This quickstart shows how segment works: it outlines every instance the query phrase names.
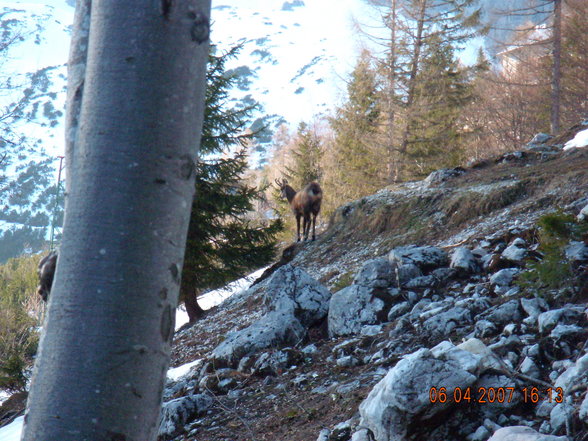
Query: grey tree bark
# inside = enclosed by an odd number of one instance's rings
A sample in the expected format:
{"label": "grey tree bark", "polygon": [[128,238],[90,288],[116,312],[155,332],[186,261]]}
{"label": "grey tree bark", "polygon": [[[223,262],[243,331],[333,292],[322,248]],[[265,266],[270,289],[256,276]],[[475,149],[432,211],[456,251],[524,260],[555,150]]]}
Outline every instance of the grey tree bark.
{"label": "grey tree bark", "polygon": [[73,180],[72,175],[75,149],[74,151],[75,142],[78,130],[87,60],[90,25],[91,8],[92,0],[77,0],[73,26],[72,29],[72,37],[68,65],[68,80],[66,106],[66,126],[65,130],[66,162],[66,204],[70,190],[70,184]]}
{"label": "grey tree bark", "polygon": [[68,148],[69,193],[61,249],[31,387],[22,440],[28,441],[89,441],[124,440],[146,441],[155,439],[165,376],[168,365],[186,236],[194,187],[193,166],[202,124],[210,10],[210,0],[183,0],[138,1],[94,0],[91,7],[86,68],[82,75],[83,98],[72,144]]}

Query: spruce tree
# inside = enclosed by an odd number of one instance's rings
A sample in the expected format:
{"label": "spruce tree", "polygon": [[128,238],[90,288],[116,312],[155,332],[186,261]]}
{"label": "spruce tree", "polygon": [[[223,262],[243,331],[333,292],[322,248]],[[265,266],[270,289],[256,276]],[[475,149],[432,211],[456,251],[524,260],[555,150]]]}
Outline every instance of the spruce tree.
{"label": "spruce tree", "polygon": [[450,167],[458,165],[463,161],[463,138],[467,135],[461,124],[460,117],[464,108],[473,100],[473,89],[468,70],[460,67],[454,56],[453,46],[435,33],[427,38],[421,66],[416,78],[411,114],[408,122],[406,155],[416,167],[411,174],[423,176],[440,167]]}
{"label": "spruce tree", "polygon": [[203,313],[196,298],[206,290],[222,287],[229,282],[245,275],[252,269],[268,264],[274,258],[276,250],[276,236],[282,228],[281,220],[273,220],[265,226],[247,217],[253,209],[254,203],[262,197],[262,191],[247,184],[243,176],[247,168],[247,158],[244,147],[254,134],[244,133],[252,107],[238,109],[229,107],[228,93],[236,78],[225,74],[225,63],[238,52],[238,46],[219,56],[210,54],[207,74],[206,104],[201,145],[201,155],[196,165],[196,195],[192,207],[181,286],[181,299],[185,304],[191,324]]}
{"label": "spruce tree", "polygon": [[381,117],[380,99],[376,74],[371,64],[370,54],[365,51],[360,58],[353,72],[347,88],[348,97],[343,106],[337,109],[335,117],[329,121],[334,132],[334,141],[331,154],[333,158],[328,180],[326,194],[330,194],[336,202],[341,203],[355,199],[384,186],[386,181],[386,170],[382,166],[383,151],[376,139],[380,129]]}
{"label": "spruce tree", "polygon": [[[445,103],[451,108],[456,97],[452,87],[434,86],[425,70],[436,70],[446,84],[460,88],[464,80],[464,75],[458,75],[454,63],[447,59],[449,54],[462,48],[473,37],[485,31],[480,24],[481,10],[475,6],[476,0],[393,0],[382,17],[384,26],[389,30],[390,39],[386,42],[385,59],[380,62],[380,74],[383,79],[383,104],[386,111],[385,125],[386,129],[385,144],[388,158],[385,162],[388,169],[389,180],[394,181],[414,178],[423,174],[429,157],[433,154],[432,147],[437,144],[439,156],[444,157],[447,146],[453,142],[451,131],[436,132],[440,115],[431,109],[432,102]],[[437,68],[431,65],[437,58]],[[443,72],[439,69],[443,66],[447,69]],[[444,139],[443,133],[450,136]]]}
{"label": "spruce tree", "polygon": [[315,131],[304,122],[301,122],[298,128],[294,150],[292,151],[293,163],[286,167],[287,173],[292,182],[294,188],[299,190],[312,181],[319,181],[322,174],[320,164],[322,153],[321,141]]}

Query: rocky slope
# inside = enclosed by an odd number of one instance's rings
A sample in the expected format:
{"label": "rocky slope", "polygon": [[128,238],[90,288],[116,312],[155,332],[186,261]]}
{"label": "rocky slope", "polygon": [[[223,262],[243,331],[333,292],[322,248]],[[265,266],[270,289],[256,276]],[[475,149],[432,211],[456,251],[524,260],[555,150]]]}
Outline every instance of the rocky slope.
{"label": "rocky slope", "polygon": [[[340,207],[315,242],[294,244],[285,250],[282,258],[249,289],[231,296],[192,327],[176,334],[160,427],[160,440],[259,441],[265,440],[300,441],[414,441],[418,440],[469,441],[588,441],[588,355],[587,351],[588,251],[588,148],[562,150],[562,145],[586,126],[579,126],[562,137],[468,167],[434,172],[426,180],[386,188],[375,194]],[[25,398],[14,396],[0,408],[0,426],[19,417]]]}
{"label": "rocky slope", "polygon": [[172,365],[193,363],[186,374],[167,383],[160,436],[161,440],[354,440],[532,440],[555,441],[588,439],[586,319],[588,249],[585,236],[565,239],[561,268],[570,268],[563,283],[549,288],[541,277],[548,255],[543,243],[545,235],[535,226],[540,217],[561,207],[560,217],[580,231],[584,221],[571,221],[564,211],[580,219],[588,216],[588,149],[561,150],[561,145],[531,145],[526,149],[462,169],[436,171],[424,181],[390,187],[340,208],[316,242],[293,245],[263,280],[211,310],[203,320],[176,335]]}

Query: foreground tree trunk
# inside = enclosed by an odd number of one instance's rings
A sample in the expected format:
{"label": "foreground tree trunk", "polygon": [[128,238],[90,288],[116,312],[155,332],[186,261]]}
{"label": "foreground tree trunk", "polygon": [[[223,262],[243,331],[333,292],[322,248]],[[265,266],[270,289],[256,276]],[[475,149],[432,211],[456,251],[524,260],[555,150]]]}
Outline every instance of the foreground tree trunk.
{"label": "foreground tree trunk", "polygon": [[89,40],[78,129],[72,145],[68,145],[70,182],[63,240],[31,388],[23,437],[24,441],[57,440],[95,441],[116,440],[150,441],[156,437],[164,379],[168,364],[187,231],[194,188],[194,159],[202,125],[206,63],[208,52],[210,0],[160,1],[138,1],[94,0],[91,9]]}

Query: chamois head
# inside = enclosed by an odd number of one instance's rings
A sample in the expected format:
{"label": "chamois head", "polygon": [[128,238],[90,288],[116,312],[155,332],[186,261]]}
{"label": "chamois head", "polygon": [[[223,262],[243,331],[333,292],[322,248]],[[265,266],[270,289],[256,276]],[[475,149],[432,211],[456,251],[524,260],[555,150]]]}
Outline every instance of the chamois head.
{"label": "chamois head", "polygon": [[320,211],[322,199],[322,190],[318,183],[314,182],[310,183],[300,191],[296,192],[288,183],[286,179],[276,179],[275,181],[281,192],[281,196],[287,199],[291,206],[292,211],[296,218],[297,222],[297,241],[300,241],[300,219],[303,218],[303,226],[304,240],[308,240],[310,229],[312,214],[312,219],[313,231],[312,240],[315,240],[315,232],[316,218]]}
{"label": "chamois head", "polygon": [[39,285],[37,288],[37,293],[42,297],[43,301],[47,302],[52,286],[55,272],[56,268],[56,264],[58,255],[56,251],[52,251],[39,262],[38,269]]}
{"label": "chamois head", "polygon": [[291,203],[292,200],[296,193],[296,191],[289,185],[287,180],[283,178],[281,180],[278,177],[275,181],[280,191],[281,195],[281,197],[286,199]]}

